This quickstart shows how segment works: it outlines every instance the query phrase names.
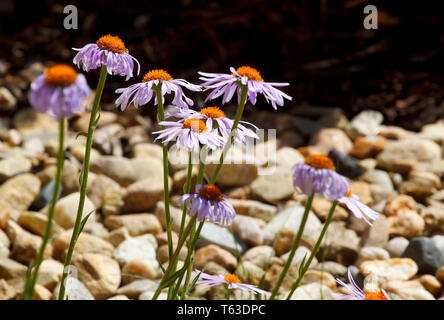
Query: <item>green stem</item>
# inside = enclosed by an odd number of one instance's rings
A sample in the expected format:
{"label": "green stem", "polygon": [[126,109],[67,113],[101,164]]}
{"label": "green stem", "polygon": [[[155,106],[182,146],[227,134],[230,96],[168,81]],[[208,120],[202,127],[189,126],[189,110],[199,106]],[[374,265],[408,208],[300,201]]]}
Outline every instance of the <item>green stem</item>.
{"label": "green stem", "polygon": [[100,109],[99,105],[107,76],[107,66],[102,65],[93,106],[91,112],[87,135],[87,137],[83,167],[81,172],[80,191],[80,195],[78,209],[73,231],[69,247],[65,261],[64,267],[58,299],[63,301],[65,293],[65,282],[69,272],[69,268],[76,243],[81,231],[82,217],[86,195],[86,191],[87,185],[92,142],[93,133],[98,121],[97,115]]}
{"label": "green stem", "polygon": [[[189,194],[190,192],[192,176],[192,171],[193,167],[192,162],[192,156],[193,152],[191,151],[189,154],[188,166],[187,177],[185,186],[184,190],[184,194]],[[181,223],[179,233],[179,238],[182,236],[183,230],[185,226],[187,209],[185,202],[183,205],[183,209]]]}
{"label": "green stem", "polygon": [[[204,221],[199,225],[198,231],[195,236],[195,229],[196,221],[191,229],[188,246],[188,250],[187,255],[186,262],[192,262],[192,256],[194,248],[192,245],[196,236],[196,242],[200,234],[200,230],[202,229]],[[202,184],[203,180],[205,162],[206,156],[201,159],[200,158],[198,174],[196,184]],[[191,269],[192,263],[183,264],[187,266],[187,270],[186,281],[184,285],[184,290],[182,293],[182,297],[186,290],[188,285],[189,278],[191,274]],[[181,283],[183,279],[184,273],[179,278],[176,284],[173,295],[175,297],[180,288]],[[205,155],[207,153],[202,153]],[[205,152],[208,150],[204,150]]]}
{"label": "green stem", "polygon": [[293,259],[302,237],[303,231],[305,227],[311,207],[314,196],[313,192],[307,199],[303,216],[301,220],[301,224],[300,225],[291,250],[288,258],[286,263],[274,288],[269,299],[273,300],[277,294],[280,287],[291,265]]}
{"label": "green stem", "polygon": [[320,246],[323,238],[325,234],[332,219],[336,206],[339,202],[335,200],[333,202],[322,230],[309,258],[305,264],[304,264],[302,269],[296,281],[293,285],[286,299],[289,300],[294,292],[298,286],[304,275],[308,269]]}
{"label": "green stem", "polygon": [[41,245],[35,263],[34,269],[25,290],[24,295],[24,300],[32,300],[34,295],[34,291],[35,285],[37,281],[39,269],[43,260],[46,247],[49,240],[52,234],[52,226],[55,206],[59,193],[61,182],[63,169],[64,159],[64,143],[65,123],[65,119],[63,116],[59,121],[59,146],[57,158],[57,168],[54,187],[52,198],[51,202],[48,209],[48,218],[45,231]]}
{"label": "green stem", "polygon": [[190,219],[190,220],[183,233],[182,239],[181,237],[178,241],[178,243],[176,249],[174,252],[173,256],[169,263],[167,268],[155,293],[153,296],[152,300],[157,300],[157,299],[161,292],[163,286],[162,286],[165,281],[170,275],[174,269],[180,253],[180,251],[186,239],[190,233],[192,228],[194,225],[197,218],[197,214]]}
{"label": "green stem", "polygon": [[209,183],[213,185],[215,182],[219,173],[224,162],[224,158],[228,152],[234,140],[234,133],[242,116],[247,98],[248,91],[248,87],[245,85],[241,85],[241,96],[239,105],[236,113],[234,122],[231,130],[230,135],[220,157],[219,162],[213,174]]}
{"label": "green stem", "polygon": [[[168,149],[166,144],[162,143],[163,157],[163,166],[164,188],[164,202],[165,206],[166,226],[167,231],[168,247],[169,259],[170,261],[173,255],[172,232],[170,212],[169,185],[169,180],[168,157]],[[159,121],[165,121],[162,92],[162,85],[160,82],[154,89],[156,93],[157,102],[158,106],[158,111]],[[164,125],[160,127],[164,130]]]}

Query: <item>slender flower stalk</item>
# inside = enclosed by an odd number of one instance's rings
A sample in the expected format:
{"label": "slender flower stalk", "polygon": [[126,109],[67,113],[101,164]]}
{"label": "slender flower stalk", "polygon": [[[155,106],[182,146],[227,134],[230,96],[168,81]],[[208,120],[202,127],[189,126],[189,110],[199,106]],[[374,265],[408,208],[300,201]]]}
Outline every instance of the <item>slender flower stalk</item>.
{"label": "slender flower stalk", "polygon": [[[168,250],[170,262],[173,255],[172,233],[171,226],[170,208],[169,187],[168,150],[167,145],[162,143],[163,159],[164,195],[164,200],[166,220],[166,224],[168,244]],[[155,85],[154,88],[158,105],[158,117],[160,122],[164,121],[165,119],[163,104],[162,87],[162,82],[159,82],[159,84]],[[164,129],[163,125],[161,129]]]}
{"label": "slender flower stalk", "polygon": [[270,296],[270,300],[273,300],[276,296],[281,285],[291,265],[293,259],[302,237],[303,231],[305,227],[312,204],[314,196],[313,192],[307,199],[303,216],[296,236],[291,250],[283,269]]}
{"label": "slender flower stalk", "polygon": [[64,268],[58,298],[60,300],[64,300],[65,291],[66,289],[65,284],[73,254],[75,245],[82,230],[82,217],[86,195],[87,182],[88,180],[89,165],[91,153],[93,132],[98,122],[99,109],[100,109],[99,105],[107,76],[107,65],[102,65],[94,102],[92,107],[88,129],[84,160],[80,178],[80,195],[78,209],[73,231],[70,243],[64,265]]}
{"label": "slender flower stalk", "polygon": [[234,122],[229,136],[219,159],[219,162],[210,180],[209,184],[214,184],[220,171],[224,161],[224,158],[228,152],[233,142],[234,138],[234,133],[237,127],[242,116],[247,99],[248,89],[247,85],[241,85],[241,93],[239,105],[236,113]]}
{"label": "slender flower stalk", "polygon": [[83,110],[84,101],[90,94],[90,89],[83,74],[78,74],[71,66],[63,64],[59,64],[51,67],[43,74],[39,76],[32,82],[29,94],[29,101],[33,108],[38,112],[45,113],[59,121],[59,146],[57,158],[57,168],[52,198],[48,210],[48,218],[43,239],[32,271],[31,264],[25,280],[24,297],[25,300],[33,299],[35,285],[37,281],[40,267],[43,260],[46,247],[52,234],[52,228],[55,205],[58,197],[60,189],[64,158],[64,148],[65,118],[71,117],[75,112]]}
{"label": "slender flower stalk", "polygon": [[54,187],[52,198],[51,202],[48,209],[48,220],[42,242],[36,259],[34,268],[29,279],[27,279],[24,292],[24,300],[32,300],[34,296],[35,285],[37,281],[38,275],[39,270],[44,257],[44,253],[48,242],[52,234],[53,219],[55,206],[57,199],[58,199],[62,176],[63,167],[64,161],[64,152],[65,154],[64,145],[65,121],[63,116],[59,121],[59,146],[57,158],[57,168]]}
{"label": "slender flower stalk", "polygon": [[333,201],[333,202],[328,214],[328,215],[321,232],[315,245],[307,261],[303,264],[302,268],[301,268],[297,279],[293,285],[286,299],[289,300],[296,289],[299,285],[304,275],[308,269],[311,263],[318,251],[323,239],[332,219],[336,206],[339,202],[337,200]]}

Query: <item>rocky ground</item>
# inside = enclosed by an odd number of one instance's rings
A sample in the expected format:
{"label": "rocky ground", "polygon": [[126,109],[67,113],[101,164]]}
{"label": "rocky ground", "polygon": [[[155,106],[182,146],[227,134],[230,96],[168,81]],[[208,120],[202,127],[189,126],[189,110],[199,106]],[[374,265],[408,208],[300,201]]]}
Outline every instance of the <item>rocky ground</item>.
{"label": "rocky ground", "polygon": [[[359,285],[366,279],[384,288],[393,299],[444,299],[444,194],[442,178],[444,171],[444,122],[425,125],[420,132],[411,132],[398,127],[382,125],[383,115],[375,111],[364,111],[350,121],[337,109],[322,109],[297,117],[281,112],[270,111],[250,112],[246,118],[261,128],[277,128],[277,138],[256,145],[254,163],[224,165],[218,181],[238,213],[231,230],[209,223],[205,223],[194,259],[194,267],[212,274],[237,273],[244,282],[260,285],[268,291],[273,287],[286,260],[300,222],[306,197],[294,194],[290,172],[291,166],[309,154],[324,153],[334,159],[339,171],[350,179],[353,193],[358,194],[363,202],[382,214],[371,228],[342,207],[337,208],[323,248],[304,277],[301,286],[294,292],[293,299],[321,299],[336,299],[335,294],[341,292],[335,282],[335,277],[345,280],[348,266]],[[103,111],[95,133],[88,190],[84,213],[97,209],[78,241],[73,262],[78,274],[69,280],[67,293],[71,299],[150,299],[161,277],[160,264],[165,264],[168,256],[164,214],[161,146],[152,142],[153,123],[130,108],[127,112]],[[0,91],[2,111],[7,110],[9,116],[0,119],[0,299],[22,299],[23,277],[29,263],[35,259],[47,219],[47,205],[52,193],[57,147],[57,123],[45,115],[35,113],[31,108],[16,108],[14,94],[2,87]],[[75,218],[79,194],[78,177],[81,166],[85,142],[83,137],[75,138],[76,133],[87,129],[90,113],[84,112],[70,120],[66,144],[67,149],[63,177],[63,189],[55,210],[53,238],[47,250],[36,288],[37,299],[55,299]],[[302,258],[314,245],[330,206],[329,200],[318,198],[314,202],[294,263],[282,287],[282,294],[289,290]],[[186,176],[186,165],[177,160],[187,156],[179,153],[170,163],[173,228],[177,232],[182,211],[177,204]],[[224,299],[224,292],[218,287],[203,291],[198,285],[193,292],[191,298]],[[240,157],[239,149],[229,157]],[[247,298],[236,291],[237,298]],[[214,167],[207,166],[209,175]],[[187,255],[184,248],[181,260]]]}

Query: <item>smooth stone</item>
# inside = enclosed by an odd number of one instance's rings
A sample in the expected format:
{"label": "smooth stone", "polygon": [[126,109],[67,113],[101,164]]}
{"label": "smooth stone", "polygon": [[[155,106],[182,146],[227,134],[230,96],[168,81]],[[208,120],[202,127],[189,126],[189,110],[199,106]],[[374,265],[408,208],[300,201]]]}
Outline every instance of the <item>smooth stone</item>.
{"label": "smooth stone", "polygon": [[14,287],[10,285],[9,285],[7,281],[3,279],[0,279],[0,300],[12,300],[14,299],[16,295],[16,291]]}
{"label": "smooth stone", "polygon": [[443,233],[444,231],[444,206],[438,205],[432,205],[423,209],[420,214],[423,219],[425,223],[425,230],[430,233]]}
{"label": "smooth stone", "polygon": [[[28,230],[43,237],[45,233],[48,221],[48,216],[38,212],[24,211],[20,215],[17,221],[19,225]],[[63,233],[64,229],[57,224],[54,220],[52,223],[52,235],[57,235]]]}
{"label": "smooth stone", "polygon": [[237,215],[244,215],[252,217],[261,219],[267,222],[271,220],[275,216],[277,212],[277,208],[274,206],[260,202],[260,201],[229,198],[228,200],[232,205]]}
{"label": "smooth stone", "polygon": [[263,220],[241,215],[236,215],[236,216],[232,224],[232,228],[235,235],[237,236],[249,246],[257,246],[263,244],[263,236],[260,221],[263,225],[265,224]]}
{"label": "smooth stone", "polygon": [[113,257],[122,265],[123,265],[135,259],[141,259],[151,261],[157,261],[156,256],[157,242],[153,235],[149,234],[147,234],[137,237],[128,239],[124,241],[115,249],[113,253]]}
{"label": "smooth stone", "polygon": [[[34,211],[38,211],[42,209],[48,204],[52,201],[55,186],[55,182],[56,181],[52,180],[46,184],[41,190],[34,200],[30,207],[30,209]],[[59,199],[63,191],[63,187],[61,184],[58,192],[57,199]]]}
{"label": "smooth stone", "polygon": [[394,237],[387,243],[386,248],[392,258],[394,258],[401,257],[405,250],[409,244],[409,240],[403,237]]}
{"label": "smooth stone", "polygon": [[426,237],[418,237],[412,239],[406,249],[402,255],[402,257],[410,258],[415,261],[418,267],[418,273],[423,274],[434,274],[441,265],[442,256],[441,252],[431,239]]}
{"label": "smooth stone", "polygon": [[[65,300],[95,300],[93,296],[86,286],[80,281],[77,279],[73,277],[68,276],[66,280],[65,293]],[[58,297],[60,288],[60,284],[55,288],[54,293],[53,292],[54,297]]]}
{"label": "smooth stone", "polygon": [[350,178],[355,179],[359,177],[364,171],[362,167],[360,166],[360,162],[355,158],[349,155],[338,150],[333,148],[328,154],[328,157],[331,158],[336,165],[336,171],[340,174]]}
{"label": "smooth stone", "polygon": [[261,246],[257,246],[252,248],[245,252],[242,258],[242,261],[249,261],[260,267],[260,268],[265,269],[273,257],[275,257],[275,252],[274,248],[270,246],[263,245]]}
{"label": "smooth stone", "polygon": [[384,286],[384,288],[392,299],[401,300],[435,300],[432,294],[423,287],[419,281],[408,281],[392,280],[387,282]]}
{"label": "smooth stone", "polygon": [[134,259],[125,264],[122,269],[122,284],[126,284],[136,280],[141,277],[143,278],[155,280],[162,274],[160,268],[152,263],[152,260]]}
{"label": "smooth stone", "polygon": [[[313,282],[305,285],[302,285],[295,290],[290,300],[337,300],[337,297],[333,290],[327,286],[323,284],[322,285],[318,282]],[[288,295],[284,295],[285,297]],[[321,294],[322,291],[322,296]]]}
{"label": "smooth stone", "polygon": [[143,279],[145,280],[136,280],[126,285],[119,288],[116,292],[116,294],[120,295],[124,295],[131,299],[137,299],[140,295],[142,293],[146,291],[155,291],[157,288],[160,282],[148,279]]}
{"label": "smooth stone", "polygon": [[242,254],[246,249],[245,243],[235,236],[226,228],[220,226],[216,224],[210,222],[206,222],[203,227],[201,231],[200,237],[196,244],[197,247],[201,247],[213,244],[231,252],[237,252]]}
{"label": "smooth stone", "polygon": [[7,257],[4,257],[0,256],[0,278],[5,279],[20,278],[24,276],[27,270],[26,266],[18,262]]}
{"label": "smooth stone", "polygon": [[295,193],[290,172],[287,173],[281,170],[275,170],[278,172],[270,172],[270,174],[262,174],[255,180],[251,184],[251,192],[262,200],[273,203],[274,202],[287,199],[291,197]]}
{"label": "smooth stone", "polygon": [[381,112],[373,110],[363,110],[351,120],[347,128],[347,132],[351,138],[355,138],[359,136],[374,136],[378,134],[381,129],[381,125],[384,119],[383,115]]}
{"label": "smooth stone", "polygon": [[91,160],[90,166],[90,170],[95,173],[100,173],[105,175],[117,182],[122,186],[128,186],[137,181],[149,178],[154,178],[163,179],[163,168],[162,161],[156,158],[137,158],[131,159],[115,156],[101,156]]}
{"label": "smooth stone", "polygon": [[72,264],[77,268],[78,278],[88,289],[96,299],[105,299],[113,295],[120,285],[121,279],[120,268],[118,262],[107,256],[99,253],[87,253],[80,255],[76,255],[73,260]]}
{"label": "smooth stone", "polygon": [[328,154],[331,150],[336,149],[343,153],[347,153],[351,150],[352,146],[352,142],[342,130],[334,128],[326,128],[322,129],[313,136],[310,141],[310,145],[314,145],[316,147],[320,150],[322,154]]}
{"label": "smooth stone", "polygon": [[[134,213],[139,212],[146,212],[151,209],[155,206],[157,202],[163,200],[164,196],[164,189],[163,178],[148,178],[136,182],[127,187],[127,192],[123,198],[123,205],[122,212]],[[172,180],[170,177],[168,186],[170,191],[172,187]]]}
{"label": "smooth stone", "polygon": [[384,249],[379,247],[374,247],[366,246],[368,247],[364,247],[360,250],[356,264],[358,266],[365,261],[372,260],[385,260],[390,258],[390,255],[387,250]]}
{"label": "smooth stone", "polygon": [[212,261],[220,265],[230,271],[234,271],[237,265],[237,260],[234,255],[233,255],[228,251],[216,245],[211,244],[196,250],[193,262],[193,267],[199,270],[203,269],[206,263]]}
{"label": "smooth stone", "polygon": [[113,230],[117,229],[125,226],[131,236],[137,236],[142,235],[147,233],[156,234],[162,232],[162,226],[158,219],[154,214],[144,213],[137,214],[131,214],[116,216],[109,216],[105,218],[104,225],[109,229]]}
{"label": "smooth stone", "polygon": [[1,160],[0,161],[0,183],[18,174],[23,173],[30,171],[32,165],[31,160],[21,155],[14,155]]}
{"label": "smooth stone", "polygon": [[119,188],[119,184],[110,178],[106,176],[101,174],[97,174],[94,179],[89,179],[87,187],[87,197],[89,198],[96,208],[101,208],[103,205],[105,193],[110,189],[115,189]]}
{"label": "smooth stone", "polygon": [[[80,198],[80,193],[76,192],[62,198],[56,203],[54,213],[54,221],[62,227],[68,229],[74,227],[77,215],[78,206]],[[92,213],[89,217],[86,223],[85,228],[95,220],[95,208],[93,203],[86,196],[83,210],[82,215],[82,219],[86,217],[88,214]]]}
{"label": "smooth stone", "polygon": [[382,284],[392,280],[408,280],[412,278],[416,274],[418,270],[418,266],[412,259],[408,258],[393,258],[385,260],[377,260],[367,261],[363,262],[360,266],[360,270],[362,274],[366,277],[371,276],[373,281],[377,284]]}

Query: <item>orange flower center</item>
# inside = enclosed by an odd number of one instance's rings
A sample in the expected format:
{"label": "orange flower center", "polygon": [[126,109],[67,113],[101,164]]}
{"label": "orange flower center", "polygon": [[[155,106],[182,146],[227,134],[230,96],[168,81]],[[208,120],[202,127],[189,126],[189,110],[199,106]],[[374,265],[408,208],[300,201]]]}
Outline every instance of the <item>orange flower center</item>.
{"label": "orange flower center", "polygon": [[351,198],[352,196],[352,192],[350,188],[348,192],[346,195],[346,197],[347,197]]}
{"label": "orange flower center", "polygon": [[305,160],[305,163],[310,166],[317,169],[326,169],[335,170],[335,167],[331,159],[326,156],[317,154],[316,154],[308,156]]}
{"label": "orange flower center", "polygon": [[366,293],[365,298],[365,300],[388,300],[386,296],[380,291],[376,291],[378,292],[370,292]]}
{"label": "orange flower center", "polygon": [[245,76],[250,80],[260,81],[263,82],[264,80],[261,75],[259,71],[257,69],[247,66],[241,66],[236,70],[239,75],[244,76]]}
{"label": "orange flower center", "polygon": [[199,192],[199,196],[208,200],[219,202],[223,200],[223,198],[221,190],[217,187],[213,185],[207,185],[207,186],[200,189]]}
{"label": "orange flower center", "polygon": [[48,85],[56,87],[65,87],[69,86],[75,82],[77,77],[77,72],[69,65],[60,64],[51,67],[46,71],[45,76],[45,80]]}
{"label": "orange flower center", "polygon": [[216,118],[224,118],[226,117],[225,114],[220,108],[216,107],[207,107],[202,109],[201,109],[200,113],[208,117],[213,119]]}
{"label": "orange flower center", "polygon": [[234,274],[229,274],[224,277],[224,280],[231,284],[232,283],[241,283],[240,279]]}
{"label": "orange flower center", "polygon": [[193,118],[194,119],[188,119],[183,122],[182,128],[185,128],[190,129],[196,132],[203,132],[207,130],[207,128],[205,124],[202,120]]}
{"label": "orange flower center", "polygon": [[96,41],[96,44],[102,49],[121,54],[121,53],[128,52],[128,51],[125,47],[124,42],[117,36],[113,36],[109,34],[104,36],[103,36]]}
{"label": "orange flower center", "polygon": [[148,72],[144,77],[142,81],[145,82],[147,82],[153,80],[159,80],[168,81],[173,80],[173,79],[170,74],[166,71],[162,69],[156,69]]}

